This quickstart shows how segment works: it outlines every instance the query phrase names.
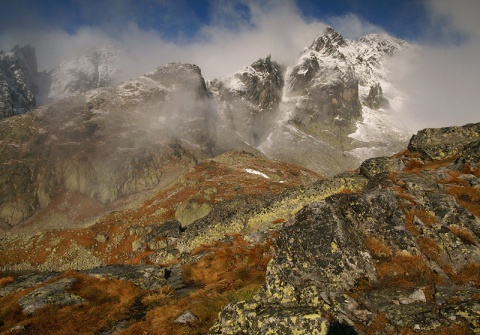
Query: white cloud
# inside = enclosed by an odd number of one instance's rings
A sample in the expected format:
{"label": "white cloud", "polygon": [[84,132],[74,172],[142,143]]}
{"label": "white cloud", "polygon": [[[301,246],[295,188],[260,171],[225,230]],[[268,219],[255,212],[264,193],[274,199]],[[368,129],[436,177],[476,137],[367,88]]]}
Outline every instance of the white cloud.
{"label": "white cloud", "polygon": [[[441,33],[447,38],[444,43],[440,43],[436,40],[422,47],[420,52],[408,54],[393,60],[391,68],[394,81],[406,96],[403,107],[398,116],[403,122],[415,130],[427,127],[439,127],[464,124],[474,122],[480,122],[480,111],[478,105],[478,83],[480,76],[480,64],[479,60],[480,50],[480,25],[475,15],[480,12],[480,2],[473,0],[465,0],[461,2],[452,2],[448,0],[429,1],[427,8],[431,11],[431,28],[438,27],[441,23],[444,29]],[[464,37],[458,41],[459,34]],[[456,36],[457,40],[451,40]]]}
{"label": "white cloud", "polygon": [[96,46],[107,44],[114,45],[125,51],[126,57],[123,72],[124,78],[136,76],[153,70],[157,67],[173,61],[182,61],[197,64],[206,78],[210,79],[231,74],[256,60],[271,54],[273,59],[279,62],[290,62],[297,58],[301,50],[310,43],[326,26],[318,21],[306,21],[290,2],[272,2],[268,5],[259,5],[255,2],[249,3],[240,0],[249,10],[249,17],[235,15],[234,29],[224,24],[231,16],[232,8],[216,9],[214,24],[202,28],[193,39],[186,43],[174,43],[166,41],[157,31],[140,29],[135,23],[125,24],[120,31],[116,32],[114,37],[98,27],[82,28],[71,34],[59,29],[17,30],[0,33],[0,49],[6,50],[11,48],[16,44],[30,44],[35,47],[40,71],[53,69],[59,62]]}
{"label": "white cloud", "polygon": [[338,31],[343,36],[350,39],[356,39],[363,36],[367,34],[376,33],[385,33],[385,31],[380,27],[374,25],[351,13],[343,16],[336,16],[328,19],[328,23]]}
{"label": "white cloud", "polygon": [[[323,31],[325,24],[316,19],[303,16],[292,1],[271,1],[238,0],[229,2],[228,7],[222,2],[212,1],[213,8],[211,24],[204,27],[193,36],[176,43],[165,40],[158,31],[140,29],[135,22],[123,22],[121,28],[112,33],[112,25],[107,29],[102,26],[81,28],[72,33],[51,28],[4,30],[0,33],[0,50],[10,49],[16,44],[31,44],[36,48],[39,68],[49,70],[55,67],[60,61],[86,51],[92,47],[107,44],[113,45],[124,51],[121,79],[131,78],[153,70],[169,62],[182,61],[197,64],[207,80],[231,74],[258,59],[271,54],[273,60],[289,65],[296,60],[303,48],[307,46]],[[406,96],[402,109],[397,116],[404,123],[414,129],[461,124],[480,121],[477,105],[478,86],[477,82],[480,77],[480,26],[475,15],[480,12],[480,1],[470,0],[455,2],[448,0],[431,0],[427,5],[431,18],[431,35],[435,40],[422,42],[422,53],[410,54],[394,60],[391,67],[393,79]],[[326,23],[348,38],[357,38],[368,33],[383,33],[382,29],[352,14],[329,18]],[[439,44],[438,33],[442,34],[449,43]],[[463,39],[455,40],[460,35]]]}
{"label": "white cloud", "polygon": [[[43,28],[6,31],[0,34],[0,50],[10,49],[16,44],[30,44],[35,46],[40,70],[54,68],[60,61],[87,51],[93,47],[108,44],[115,46],[126,52],[122,70],[122,79],[134,77],[153,70],[157,67],[173,61],[189,62],[199,65],[206,80],[231,74],[258,59],[271,55],[273,60],[281,63],[288,64],[296,60],[303,49],[307,46],[322,32],[326,25],[318,20],[302,16],[293,1],[267,1],[239,0],[230,2],[228,6],[221,2],[212,1],[212,24],[205,26],[192,37],[177,43],[170,42],[161,37],[160,32],[142,29],[133,21],[125,23],[113,35],[111,24],[107,30],[102,26],[81,28],[71,34],[59,29],[47,29]],[[351,14],[344,17],[335,17],[330,24],[348,37],[357,37],[369,32],[378,32],[378,28]],[[243,6],[243,12],[237,13],[238,6]]]}

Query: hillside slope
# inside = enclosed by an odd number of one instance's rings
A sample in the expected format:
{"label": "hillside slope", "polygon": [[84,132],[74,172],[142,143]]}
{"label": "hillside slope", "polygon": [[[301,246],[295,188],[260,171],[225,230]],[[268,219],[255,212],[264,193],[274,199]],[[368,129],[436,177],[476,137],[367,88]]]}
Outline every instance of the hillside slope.
{"label": "hillside slope", "polygon": [[[11,236],[2,241],[3,269],[78,270],[3,278],[0,282],[0,314],[3,320],[0,331],[22,334],[47,331],[52,334],[61,334],[65,331],[80,333],[151,334],[285,334],[477,334],[480,328],[479,300],[480,294],[480,123],[459,127],[423,130],[412,138],[407,150],[391,157],[372,158],[364,162],[358,170],[327,179],[290,164],[274,162],[250,153],[227,153],[195,166],[174,184],[129,208],[106,215],[87,228],[45,232],[30,236]],[[97,323],[85,322],[93,317],[101,318]]]}

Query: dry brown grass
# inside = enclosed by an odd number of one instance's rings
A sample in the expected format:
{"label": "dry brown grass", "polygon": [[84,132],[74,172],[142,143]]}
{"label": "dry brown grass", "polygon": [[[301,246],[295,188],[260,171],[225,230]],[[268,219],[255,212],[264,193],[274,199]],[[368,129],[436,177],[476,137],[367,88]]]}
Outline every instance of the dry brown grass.
{"label": "dry brown grass", "polygon": [[473,166],[468,163],[466,163],[463,168],[462,173],[467,174],[471,174],[477,177],[478,178],[480,178],[480,163],[477,164]]}
{"label": "dry brown grass", "polygon": [[63,276],[78,278],[72,289],[73,293],[78,295],[87,300],[88,302],[82,305],[60,308],[52,306],[39,310],[32,318],[28,320],[28,327],[33,333],[44,334],[90,334],[109,327],[110,322],[128,317],[130,312],[130,308],[142,291],[131,283],[127,281],[108,279],[100,279],[72,272],[68,272]]}
{"label": "dry brown grass", "polygon": [[175,294],[175,289],[172,287],[167,285],[160,288],[156,290],[148,292],[142,299],[142,303],[150,308],[153,307],[162,306],[167,304],[171,301]]}
{"label": "dry brown grass", "polygon": [[380,239],[376,237],[371,236],[367,238],[366,244],[367,248],[372,255],[376,258],[386,258],[391,256],[392,252],[388,246]]}
{"label": "dry brown grass", "polygon": [[410,173],[414,173],[416,174],[422,171],[430,169],[438,169],[442,167],[445,167],[459,157],[457,156],[451,156],[444,159],[431,161],[423,162],[415,158],[412,158],[407,161],[406,166],[403,171],[406,172]]}
{"label": "dry brown grass", "polygon": [[0,320],[4,323],[0,327],[0,334],[1,334],[21,322],[24,318],[21,308],[16,302],[25,294],[26,294],[32,290],[27,291],[19,292],[12,293],[4,297],[0,297]]}
{"label": "dry brown grass", "polygon": [[449,228],[451,232],[459,238],[464,244],[469,245],[476,245],[477,240],[475,236],[470,231],[465,228],[460,227],[456,226],[450,226]]}
{"label": "dry brown grass", "polygon": [[71,291],[87,300],[87,302],[76,306],[59,307],[51,305],[38,310],[32,315],[24,315],[16,302],[22,296],[26,294],[31,290],[18,292],[0,299],[0,319],[4,321],[4,326],[0,327],[0,331],[6,330],[19,323],[24,324],[28,330],[28,334],[92,334],[107,328],[111,322],[128,317],[133,302],[143,291],[128,281],[104,279],[99,279],[71,271],[67,271],[62,277],[78,279]]}
{"label": "dry brown grass", "polygon": [[[265,275],[266,266],[272,255],[272,242],[251,246],[246,243],[241,236],[236,235],[233,243],[215,244],[210,248],[204,247],[211,252],[197,263],[188,264],[183,267],[185,281],[194,285],[208,285],[214,283],[225,282],[232,283],[238,280],[242,280],[247,279],[251,282],[263,282]],[[198,249],[194,251],[198,253]]]}
{"label": "dry brown grass", "polygon": [[423,168],[425,165],[425,164],[416,159],[410,159],[407,163],[404,169],[404,171],[413,173],[420,172]]}
{"label": "dry brown grass", "polygon": [[420,233],[415,225],[415,218],[418,218],[426,227],[431,227],[438,223],[433,213],[430,213],[421,209],[416,208],[406,211],[406,219],[405,224],[406,228],[413,236],[418,237]]}
{"label": "dry brown grass", "polygon": [[462,284],[472,284],[478,287],[480,286],[480,265],[475,263],[470,263],[465,266],[456,273],[452,275],[454,282]]}
{"label": "dry brown grass", "polygon": [[407,149],[394,155],[395,158],[403,158],[401,157],[410,158],[420,158],[423,156],[418,152],[413,152]]}
{"label": "dry brown grass", "polygon": [[450,195],[454,196],[457,201],[460,205],[464,207],[478,218],[480,218],[480,189],[472,187],[458,186],[452,186],[446,190]]}
{"label": "dry brown grass", "polygon": [[[157,334],[179,335],[184,334],[205,334],[218,318],[218,314],[229,302],[250,299],[260,288],[265,279],[266,267],[272,256],[271,250],[272,242],[268,242],[258,245],[249,245],[239,236],[235,236],[234,241],[229,243],[215,243],[209,246],[203,246],[195,251],[197,255],[206,254],[198,263],[188,264],[183,267],[184,280],[195,288],[187,297],[163,296],[161,292],[160,304],[148,312],[145,321],[135,324],[126,330],[119,332],[120,335]],[[188,325],[176,324],[172,322],[186,310],[190,310],[199,318],[199,322]],[[152,299],[145,296],[146,301]]]}
{"label": "dry brown grass", "polygon": [[433,260],[439,264],[442,265],[441,257],[440,257],[443,252],[438,243],[438,242],[430,238],[424,237],[417,237],[417,242],[423,254],[424,254],[431,260]]}
{"label": "dry brown grass", "polygon": [[14,278],[10,276],[6,277],[4,277],[0,278],[0,288],[1,288],[6,285],[10,283],[14,282]]}
{"label": "dry brown grass", "polygon": [[[164,287],[154,291],[144,291],[126,281],[95,278],[72,271],[65,272],[62,277],[78,279],[70,291],[89,301],[81,305],[64,307],[48,306],[37,311],[31,316],[23,315],[15,301],[35,288],[15,293],[0,299],[0,318],[3,322],[0,333],[20,323],[25,325],[31,334],[93,334],[111,327],[113,322],[131,317],[131,315],[137,313],[139,301],[147,313],[144,319],[131,325],[128,329],[116,333],[119,334],[166,334],[170,335],[187,334],[205,334],[218,317],[218,314],[229,302],[250,299],[257,293],[265,279],[266,267],[272,256],[272,241],[257,245],[250,245],[240,236],[235,236],[232,242],[203,246],[204,257],[196,263],[184,266],[184,280],[192,285],[193,291],[186,296],[178,296],[171,287]],[[189,325],[174,324],[173,320],[189,309],[198,317],[200,321]]]}
{"label": "dry brown grass", "polygon": [[410,289],[428,285],[428,284],[440,282],[440,279],[431,270],[420,255],[416,255],[405,252],[397,252],[395,255],[385,260],[376,263],[375,265],[380,282],[380,286],[385,287],[396,287]]}

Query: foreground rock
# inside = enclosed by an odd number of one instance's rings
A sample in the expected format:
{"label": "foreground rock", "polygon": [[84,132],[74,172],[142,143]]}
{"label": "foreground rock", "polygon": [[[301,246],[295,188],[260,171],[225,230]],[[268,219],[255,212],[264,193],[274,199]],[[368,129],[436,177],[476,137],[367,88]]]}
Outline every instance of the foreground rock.
{"label": "foreground rock", "polygon": [[86,301],[74,293],[71,293],[66,291],[72,287],[76,280],[72,278],[63,278],[53,283],[35,290],[21,298],[18,303],[22,308],[23,313],[28,314],[32,314],[37,310],[49,305],[54,305],[62,307],[80,304]]}
{"label": "foreground rock", "polygon": [[[385,158],[373,159],[362,166],[362,173],[369,177],[369,183],[361,193],[336,195],[304,207],[281,231],[277,243],[277,252],[268,267],[266,282],[261,291],[253,300],[231,304],[221,313],[219,321],[211,330],[210,334],[333,334],[335,328],[341,327],[353,334],[384,334],[437,333],[480,334],[480,196],[478,172],[469,173],[473,167],[478,168],[480,160],[471,160],[462,166],[463,153],[470,153],[469,142],[475,141],[480,134],[477,125],[421,132],[411,140],[422,157],[410,158],[406,155],[389,160]],[[451,140],[436,151],[444,154],[432,155],[433,142],[439,143],[446,133]],[[453,155],[460,155],[457,159],[444,160]],[[434,162],[441,158],[443,163]]]}

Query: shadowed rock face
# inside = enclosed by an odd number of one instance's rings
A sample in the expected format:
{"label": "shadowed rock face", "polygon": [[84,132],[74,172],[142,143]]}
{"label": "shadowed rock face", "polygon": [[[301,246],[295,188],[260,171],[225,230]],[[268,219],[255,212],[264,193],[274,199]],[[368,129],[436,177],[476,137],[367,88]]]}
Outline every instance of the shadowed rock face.
{"label": "shadowed rock face", "polygon": [[381,155],[388,155],[403,148],[410,135],[393,121],[388,114],[390,107],[388,99],[394,98],[398,93],[391,90],[389,85],[386,93],[380,84],[389,81],[384,61],[397,52],[408,48],[406,42],[383,35],[368,35],[358,40],[347,40],[331,28],[327,28],[311,45],[303,50],[296,64],[286,69],[282,101],[279,106],[276,121],[266,139],[260,146],[260,150],[270,156],[300,164],[326,175],[332,175],[357,166],[365,159]]}
{"label": "shadowed rock face", "polygon": [[220,80],[215,80],[209,83],[209,88],[216,100],[219,116],[219,121],[228,129],[239,135],[241,139],[254,146],[256,146],[264,140],[270,129],[277,109],[282,97],[282,91],[284,83],[283,76],[283,70],[280,65],[274,62],[269,55],[266,59],[260,59],[231,76]]}
{"label": "shadowed rock face", "polygon": [[[302,96],[307,98],[303,104],[296,104],[292,119],[300,125],[307,126],[311,123],[315,124],[320,122],[333,123],[336,119],[342,123],[349,124],[354,124],[357,119],[361,117],[361,106],[358,93],[358,83],[354,69],[346,60],[345,56],[340,52],[339,47],[346,46],[346,42],[341,35],[329,27],[323,35],[313,42],[311,46],[303,52],[302,60],[292,68],[286,80],[289,98]],[[336,60],[338,64],[323,62],[322,57],[328,57]]]}

